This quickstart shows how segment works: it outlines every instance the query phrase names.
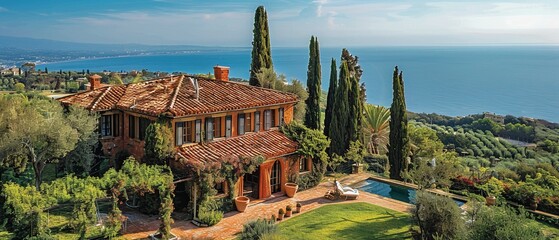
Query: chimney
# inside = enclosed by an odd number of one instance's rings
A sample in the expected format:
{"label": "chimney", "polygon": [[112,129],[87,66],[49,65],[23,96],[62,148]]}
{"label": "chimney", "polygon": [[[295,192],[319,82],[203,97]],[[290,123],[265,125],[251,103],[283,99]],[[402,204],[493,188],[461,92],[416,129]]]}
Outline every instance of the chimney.
{"label": "chimney", "polygon": [[89,90],[93,90],[97,89],[101,87],[101,79],[102,77],[96,74],[95,74],[88,77],[90,85],[90,86]]}
{"label": "chimney", "polygon": [[230,68],[226,66],[222,66],[216,65],[214,68],[214,75],[216,80],[227,81],[229,80],[228,74],[229,76],[229,70]]}

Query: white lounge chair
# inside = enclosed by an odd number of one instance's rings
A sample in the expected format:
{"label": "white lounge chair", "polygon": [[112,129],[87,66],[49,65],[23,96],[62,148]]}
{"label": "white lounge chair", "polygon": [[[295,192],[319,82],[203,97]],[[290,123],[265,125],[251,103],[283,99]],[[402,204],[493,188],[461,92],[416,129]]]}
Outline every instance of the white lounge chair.
{"label": "white lounge chair", "polygon": [[338,191],[341,197],[345,197],[346,201],[348,199],[357,199],[357,198],[359,195],[359,191],[356,189],[355,189],[348,187],[344,187],[337,181],[335,181],[337,191]]}

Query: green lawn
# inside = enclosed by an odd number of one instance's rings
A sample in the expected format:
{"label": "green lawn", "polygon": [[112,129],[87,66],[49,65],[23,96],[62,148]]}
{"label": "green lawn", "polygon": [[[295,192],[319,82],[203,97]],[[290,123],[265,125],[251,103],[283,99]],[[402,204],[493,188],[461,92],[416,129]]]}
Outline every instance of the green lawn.
{"label": "green lawn", "polygon": [[293,216],[292,219],[286,220],[279,224],[280,234],[288,239],[350,239],[354,240],[359,239],[411,239],[410,228],[410,220],[408,214],[395,211],[367,203],[351,203],[349,204],[337,204],[324,206],[312,211]]}

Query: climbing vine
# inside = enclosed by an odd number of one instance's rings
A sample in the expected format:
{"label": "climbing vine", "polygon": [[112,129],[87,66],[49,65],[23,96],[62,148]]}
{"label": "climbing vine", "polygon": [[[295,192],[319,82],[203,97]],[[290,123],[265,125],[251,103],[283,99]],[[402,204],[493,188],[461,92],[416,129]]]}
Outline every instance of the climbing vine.
{"label": "climbing vine", "polygon": [[[330,144],[330,140],[319,130],[310,129],[303,125],[297,122],[293,122],[284,126],[280,130],[289,138],[298,143],[298,147],[297,154],[304,159],[312,158],[313,170],[311,173],[300,176],[297,174],[289,174],[290,181],[298,183],[300,189],[306,189],[318,185],[323,177],[325,171],[325,167],[328,162],[328,157],[326,150]],[[296,163],[298,159],[290,159],[291,164]],[[291,166],[289,170],[293,169]]]}
{"label": "climbing vine", "polygon": [[108,191],[113,202],[112,209],[109,213],[105,228],[105,237],[111,238],[117,235],[124,219],[118,205],[120,197],[127,198],[127,191],[143,194],[152,193],[157,189],[161,194],[161,203],[160,212],[162,223],[159,230],[163,239],[167,239],[171,237],[170,227],[172,223],[171,214],[173,210],[172,200],[174,187],[172,182],[173,177],[168,167],[140,164],[132,158],[128,158],[119,172],[111,168],[102,178],[93,177],[81,178],[71,175],[58,179],[50,183],[43,183],[38,191],[32,186],[23,186],[13,183],[4,184],[2,195],[6,200],[4,208],[12,228],[16,234],[16,238],[24,238],[48,234],[48,228],[43,219],[45,210],[54,207],[59,204],[73,204],[73,210],[69,225],[73,229],[80,234],[80,239],[85,239],[85,234],[89,225],[97,221],[97,210],[95,201],[100,198],[106,198]]}

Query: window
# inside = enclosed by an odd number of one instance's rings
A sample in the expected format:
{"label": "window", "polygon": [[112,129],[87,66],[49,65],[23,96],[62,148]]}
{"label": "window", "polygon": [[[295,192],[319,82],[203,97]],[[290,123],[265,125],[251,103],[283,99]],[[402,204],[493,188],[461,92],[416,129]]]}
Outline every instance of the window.
{"label": "window", "polygon": [[303,158],[302,157],[299,161],[299,172],[304,172],[309,171],[307,164],[307,160]]}
{"label": "window", "polygon": [[254,130],[255,132],[259,132],[260,128],[260,111],[258,111],[253,114],[255,114],[254,117]]}
{"label": "window", "polygon": [[199,119],[195,121],[195,141],[197,142],[201,142],[201,136],[202,138],[201,133],[202,129],[201,120]]}
{"label": "window", "polygon": [[214,137],[214,133],[213,126],[214,128],[213,121],[214,119],[210,117],[205,119],[205,132],[206,136],[205,136],[207,141],[212,141]]}
{"label": "window", "polygon": [[224,186],[225,182],[218,182],[220,183],[216,183],[214,188],[217,190],[217,194],[223,194],[225,193],[225,189]]}
{"label": "window", "polygon": [[113,117],[112,122],[113,120],[113,126],[112,133],[114,137],[116,137],[120,136],[120,114],[114,114]]}
{"label": "window", "polygon": [[101,136],[103,137],[108,136],[112,136],[112,123],[111,125],[112,119],[112,115],[102,115],[101,118]]}
{"label": "window", "polygon": [[147,127],[151,124],[151,121],[148,119],[140,117],[139,120],[139,131],[138,135],[140,140],[144,140],[145,139],[146,131]]}
{"label": "window", "polygon": [[132,138],[136,138],[136,117],[129,115],[129,137]]}
{"label": "window", "polygon": [[238,126],[237,131],[238,129],[238,135],[243,135],[245,132],[245,115],[243,112],[242,114],[238,114]]}
{"label": "window", "polygon": [[232,116],[226,116],[226,130],[225,137],[227,138],[231,137],[232,131]]}
{"label": "window", "polygon": [[221,130],[222,124],[222,117],[215,117],[217,118],[213,118],[213,134],[214,138],[219,138],[223,137],[222,132],[222,128]]}
{"label": "window", "polygon": [[179,122],[175,124],[175,136],[176,146],[180,146],[184,144],[186,139],[187,132],[186,130],[185,123],[183,122]]}
{"label": "window", "polygon": [[246,113],[245,116],[245,124],[244,128],[245,132],[250,132],[252,131],[251,124],[252,124],[251,120],[251,116],[252,114],[250,113]]}
{"label": "window", "polygon": [[271,128],[275,126],[275,121],[274,110],[266,110],[265,113],[265,124],[265,130],[269,130]]}
{"label": "window", "polygon": [[282,126],[284,125],[284,108],[279,108],[279,125]]}
{"label": "window", "polygon": [[175,134],[176,146],[180,146],[187,143],[193,143],[194,141],[194,133],[193,128],[194,122],[192,121],[188,121],[190,122],[177,122],[175,125]]}

